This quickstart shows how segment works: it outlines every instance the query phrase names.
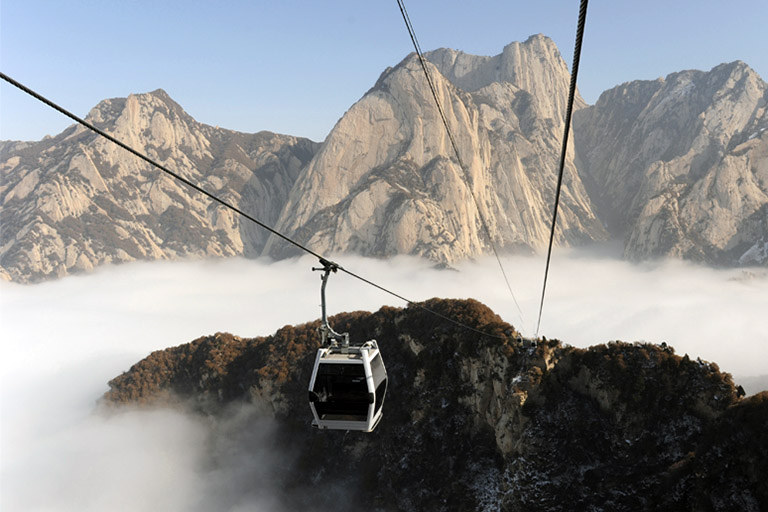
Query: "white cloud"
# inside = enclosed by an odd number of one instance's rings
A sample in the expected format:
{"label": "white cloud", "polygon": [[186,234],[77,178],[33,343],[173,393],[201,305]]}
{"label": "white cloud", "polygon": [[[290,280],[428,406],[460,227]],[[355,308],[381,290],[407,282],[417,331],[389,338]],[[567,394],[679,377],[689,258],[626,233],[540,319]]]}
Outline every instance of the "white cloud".
{"label": "white cloud", "polygon": [[[271,334],[279,327],[318,319],[320,274],[309,269],[318,262],[304,258],[276,263],[238,260],[211,262],[140,263],[102,269],[94,274],[31,286],[0,283],[0,337],[2,344],[0,405],[2,409],[0,475],[2,510],[275,510],[276,503],[268,486],[251,490],[252,481],[269,481],[270,427],[247,411],[236,411],[217,428],[172,411],[128,411],[109,417],[95,412],[95,402],[107,389],[106,382],[152,351],[187,342],[221,330],[246,337]],[[714,270],[680,262],[634,264],[573,251],[560,251],[554,256],[540,334],[581,347],[613,340],[667,342],[679,352],[719,363],[722,370],[741,376],[768,374],[768,328],[763,317],[768,309],[768,277],[765,270],[755,270],[751,277],[742,270]],[[458,272],[433,270],[427,262],[401,256],[387,261],[344,256],[337,259],[344,267],[415,301],[436,297],[478,298],[530,336],[535,328],[543,271],[542,258],[506,258],[504,265],[523,312],[522,323],[494,259],[459,264]],[[329,314],[354,310],[374,311],[385,304],[404,307],[399,300],[341,273],[332,276],[327,290]],[[386,340],[380,340],[386,355]]]}
{"label": "white cloud", "polygon": [[58,417],[41,412],[39,420],[53,423],[47,435],[39,435],[23,444],[23,453],[18,453],[9,461],[3,460],[3,510],[56,510],[77,511],[126,510],[190,510],[200,498],[203,480],[198,470],[202,463],[205,429],[188,417],[171,411],[128,411],[112,416],[88,415],[70,424],[59,424]]}

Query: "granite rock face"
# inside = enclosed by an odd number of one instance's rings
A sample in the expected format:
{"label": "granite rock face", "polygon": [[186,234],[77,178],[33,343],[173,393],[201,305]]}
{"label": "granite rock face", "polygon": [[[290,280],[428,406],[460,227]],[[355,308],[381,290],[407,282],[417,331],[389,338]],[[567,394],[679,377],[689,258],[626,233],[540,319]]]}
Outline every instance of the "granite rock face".
{"label": "granite rock face", "polygon": [[[374,87],[341,118],[294,187],[277,228],[319,252],[351,252],[378,257],[412,253],[444,264],[490,252],[491,248],[479,210],[494,244],[501,252],[532,251],[546,244],[555,189],[569,79],[568,70],[553,42],[540,34],[522,43],[509,44],[498,57],[481,57],[445,49],[426,54],[428,68],[463,166],[458,160],[415,53],[394,68],[384,72]],[[607,234],[595,213],[575,168],[572,150],[568,156],[560,217],[556,239],[559,244],[575,244],[607,238]],[[296,250],[273,236],[265,247],[265,254],[283,258]],[[580,98],[576,108],[585,106]]]}
{"label": "granite rock face", "polygon": [[615,236],[626,236],[625,256],[639,260],[662,256],[673,256],[714,264],[768,264],[768,85],[742,61],[718,66],[708,72],[688,71],[672,74],[664,79],[627,83],[603,93],[595,106],[577,112],[575,116],[575,142],[581,164],[580,170],[600,214]]}
{"label": "granite rock face", "polygon": [[[38,142],[4,142],[0,148],[0,224],[0,260],[5,277],[20,282],[40,280],[93,269],[103,263],[190,257],[220,257],[236,255],[258,255],[266,240],[264,232],[121,148],[76,124],[57,136]],[[150,93],[103,101],[89,113],[87,120],[126,144],[214,194],[266,222],[274,223],[298,174],[317,149],[317,145],[309,140],[265,132],[247,134],[216,128],[196,122],[161,89]]]}
{"label": "granite rock face", "polygon": [[[465,329],[412,306],[406,309],[386,307],[373,314],[362,312],[336,315],[330,323],[357,341],[378,339],[390,381],[382,421],[373,434],[313,430],[306,392],[318,343],[318,322],[284,327],[271,336],[249,339],[221,333],[154,353],[111,381],[103,402],[107,406],[142,405],[180,407],[209,419],[212,435],[245,440],[236,448],[245,458],[253,447],[245,434],[269,417],[275,424],[268,443],[275,455],[269,478],[286,509],[381,510],[547,510],[731,510],[760,511],[768,507],[768,391],[744,399],[730,377],[712,363],[677,355],[671,347],[639,343],[614,342],[579,350],[552,339],[535,344],[518,339],[514,328],[477,301],[432,300],[423,304],[431,310],[460,321],[487,335]],[[243,434],[218,426],[239,409],[253,411],[248,422],[237,423]],[[244,493],[261,484],[239,475]]]}

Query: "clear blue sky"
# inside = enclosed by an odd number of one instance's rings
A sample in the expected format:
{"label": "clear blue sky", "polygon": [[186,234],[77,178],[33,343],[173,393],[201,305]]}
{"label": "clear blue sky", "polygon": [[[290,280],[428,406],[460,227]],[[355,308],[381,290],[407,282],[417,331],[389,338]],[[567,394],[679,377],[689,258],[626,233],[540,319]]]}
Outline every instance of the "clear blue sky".
{"label": "clear blue sky", "polygon": [[[369,89],[386,67],[395,65],[413,50],[395,0],[280,1],[70,0],[0,0],[0,70],[82,116],[101,100],[163,88],[198,121],[246,132],[268,130],[322,140],[345,111]],[[768,3],[764,0],[664,0],[591,0],[589,8],[578,88],[588,103],[594,103],[602,91],[629,80],[654,78],[685,69],[709,69],[720,63],[743,60],[768,79]],[[540,32],[554,39],[570,67],[579,0],[517,0],[474,2],[447,0],[405,0],[423,50],[449,47],[480,55],[497,55],[505,45]],[[0,86],[0,139],[36,140],[64,129],[70,121],[3,82]]]}

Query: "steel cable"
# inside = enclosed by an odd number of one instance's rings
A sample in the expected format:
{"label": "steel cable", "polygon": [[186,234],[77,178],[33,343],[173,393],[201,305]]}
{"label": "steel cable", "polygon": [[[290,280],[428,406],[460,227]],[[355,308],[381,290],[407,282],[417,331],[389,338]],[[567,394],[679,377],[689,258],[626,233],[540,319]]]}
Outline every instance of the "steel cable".
{"label": "steel cable", "polygon": [[576,38],[573,57],[564,132],[562,144],[558,176],[548,248],[543,284],[538,318],[535,336],[538,337],[541,321],[552,252],[556,224],[564,171],[573,106],[576,90],[576,85],[586,17],[588,0],[581,0],[577,28]]}
{"label": "steel cable", "polygon": [[397,0],[398,4],[419,61],[424,73],[432,95],[435,101],[440,117],[445,128],[451,145],[461,171],[463,180],[466,184],[469,192],[472,198],[481,221],[485,233],[509,291],[520,315],[521,323],[523,322],[523,314],[521,309],[515,296],[493,240],[489,227],[483,215],[478,201],[473,191],[471,182],[468,171],[460,155],[457,144],[449,126],[444,110],[440,101],[433,81],[430,74],[422,51],[403,1],[404,0]]}

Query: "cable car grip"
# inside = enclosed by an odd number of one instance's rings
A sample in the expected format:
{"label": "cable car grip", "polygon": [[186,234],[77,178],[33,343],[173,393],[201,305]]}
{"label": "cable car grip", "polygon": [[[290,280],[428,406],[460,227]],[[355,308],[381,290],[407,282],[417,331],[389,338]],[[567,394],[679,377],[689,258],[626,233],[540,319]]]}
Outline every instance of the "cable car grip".
{"label": "cable car grip", "polygon": [[340,346],[343,352],[349,347],[349,333],[338,333],[332,329],[328,322],[326,303],[326,296],[325,291],[328,279],[331,272],[337,272],[339,265],[334,262],[321,258],[319,260],[322,266],[321,268],[312,267],[312,271],[322,271],[321,297],[322,319],[322,323],[319,329],[321,334],[321,340],[322,346]]}

